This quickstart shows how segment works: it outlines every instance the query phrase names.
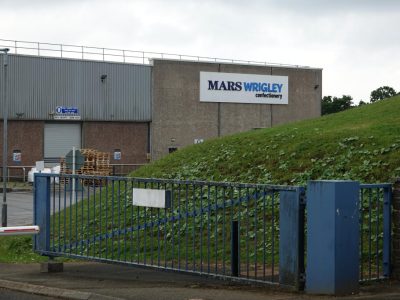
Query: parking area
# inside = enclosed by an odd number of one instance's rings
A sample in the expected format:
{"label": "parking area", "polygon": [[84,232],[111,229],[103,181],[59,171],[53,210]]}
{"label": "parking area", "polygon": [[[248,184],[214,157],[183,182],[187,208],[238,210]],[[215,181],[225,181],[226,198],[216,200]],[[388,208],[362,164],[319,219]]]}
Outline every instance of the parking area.
{"label": "parking area", "polygon": [[[7,225],[10,226],[28,225],[32,225],[33,217],[33,192],[7,192],[7,210],[8,220]],[[2,192],[0,195],[0,199],[4,198]]]}
{"label": "parking area", "polygon": [[[33,191],[21,191],[15,192],[7,192],[7,225],[12,226],[33,225]],[[61,196],[69,199],[70,196],[69,193],[66,193]],[[4,194],[0,193],[0,203],[2,200]],[[61,210],[64,206],[63,200],[60,203]],[[59,198],[58,197],[57,191],[53,197]],[[66,201],[66,206],[68,206],[70,202]]]}

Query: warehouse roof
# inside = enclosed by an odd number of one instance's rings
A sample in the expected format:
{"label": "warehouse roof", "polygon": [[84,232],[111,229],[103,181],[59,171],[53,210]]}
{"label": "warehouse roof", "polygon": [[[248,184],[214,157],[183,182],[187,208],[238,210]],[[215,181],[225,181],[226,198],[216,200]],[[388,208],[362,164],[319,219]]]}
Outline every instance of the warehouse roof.
{"label": "warehouse roof", "polygon": [[41,56],[90,60],[140,64],[150,65],[154,59],[186,61],[208,63],[254,65],[259,66],[267,66],[293,68],[297,68],[320,69],[306,66],[261,61],[245,60],[223,58],[200,56],[181,54],[154,52],[138,50],[115,49],[111,48],[89,46],[62,44],[42,42],[23,41],[0,39],[0,48],[6,47],[10,49],[10,54],[20,54]]}

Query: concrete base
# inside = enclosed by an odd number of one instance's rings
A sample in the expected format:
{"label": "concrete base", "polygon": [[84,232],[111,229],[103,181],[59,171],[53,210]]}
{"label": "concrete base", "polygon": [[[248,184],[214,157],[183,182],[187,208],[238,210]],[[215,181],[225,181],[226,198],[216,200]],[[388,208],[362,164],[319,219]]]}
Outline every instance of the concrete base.
{"label": "concrete base", "polygon": [[50,262],[46,262],[40,263],[40,272],[43,273],[50,273],[63,272],[63,264],[62,262],[48,261]]}

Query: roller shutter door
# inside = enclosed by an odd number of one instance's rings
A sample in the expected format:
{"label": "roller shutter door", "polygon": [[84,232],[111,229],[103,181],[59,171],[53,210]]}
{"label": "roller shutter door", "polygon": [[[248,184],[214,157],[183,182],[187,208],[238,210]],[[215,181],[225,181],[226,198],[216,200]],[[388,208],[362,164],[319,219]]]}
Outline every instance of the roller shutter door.
{"label": "roller shutter door", "polygon": [[77,149],[81,148],[81,124],[73,123],[46,123],[44,133],[44,160],[49,163],[57,162],[71,150],[74,145]]}

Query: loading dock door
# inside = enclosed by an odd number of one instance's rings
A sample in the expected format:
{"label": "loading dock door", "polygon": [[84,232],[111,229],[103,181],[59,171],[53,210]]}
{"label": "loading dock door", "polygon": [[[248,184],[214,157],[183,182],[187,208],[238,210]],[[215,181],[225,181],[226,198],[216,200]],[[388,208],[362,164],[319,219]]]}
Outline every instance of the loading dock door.
{"label": "loading dock door", "polygon": [[77,123],[46,123],[44,130],[44,158],[45,162],[50,163],[57,163],[60,161],[60,157],[64,157],[72,148],[74,145],[77,149],[81,148],[81,124]]}

